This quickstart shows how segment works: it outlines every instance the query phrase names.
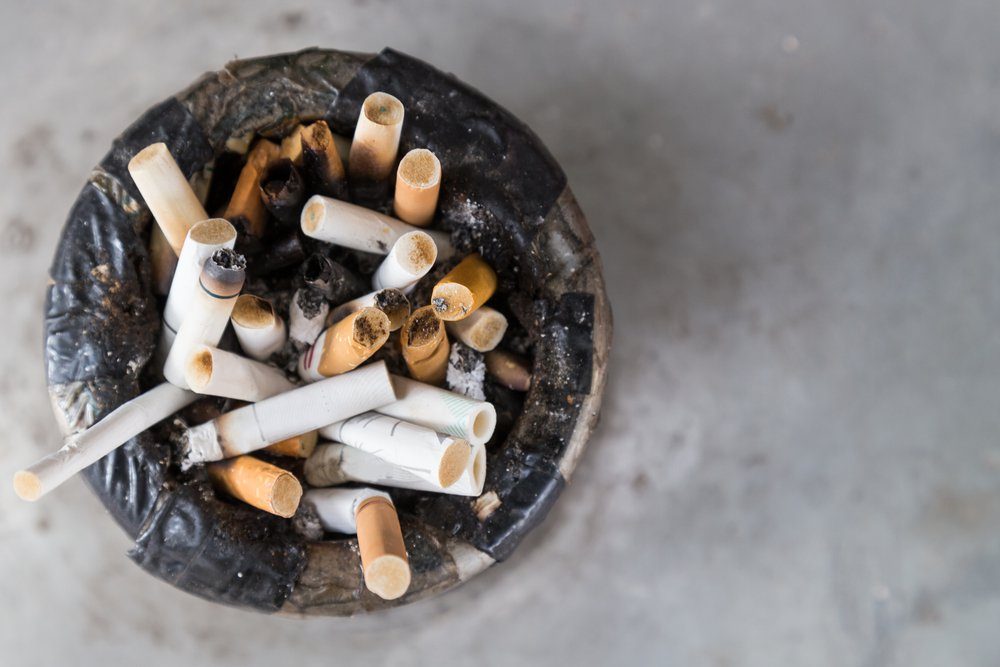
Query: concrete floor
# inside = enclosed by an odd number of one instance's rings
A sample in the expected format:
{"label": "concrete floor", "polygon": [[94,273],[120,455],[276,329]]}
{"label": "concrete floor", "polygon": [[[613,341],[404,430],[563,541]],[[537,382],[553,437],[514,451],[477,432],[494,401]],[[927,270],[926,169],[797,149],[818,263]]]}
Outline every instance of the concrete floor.
{"label": "concrete floor", "polygon": [[68,206],[113,137],[146,107],[230,58],[322,45],[369,51],[389,44],[426,59],[478,86],[533,126],[566,169],[601,247],[618,330],[603,422],[574,480],[547,521],[509,561],[445,597],[377,617],[306,622],[265,617],[210,605],[152,579],[124,558],[129,543],[78,479],[33,506],[0,489],[0,599],[5,600],[0,645],[5,664],[145,665],[403,664],[912,665],[995,665],[1000,663],[1000,408],[1000,230],[1000,52],[996,39],[1000,5],[992,2],[801,0],[466,2],[246,2],[94,3],[6,2],[0,9],[0,147],[0,296],[11,328],[0,347],[0,480],[58,443],[43,383],[40,316],[47,266]]}

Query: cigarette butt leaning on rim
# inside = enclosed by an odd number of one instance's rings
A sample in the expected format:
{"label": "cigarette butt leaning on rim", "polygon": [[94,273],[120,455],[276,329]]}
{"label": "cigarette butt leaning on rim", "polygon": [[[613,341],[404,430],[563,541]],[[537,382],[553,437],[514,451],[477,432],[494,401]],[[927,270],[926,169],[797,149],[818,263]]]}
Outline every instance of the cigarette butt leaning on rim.
{"label": "cigarette butt leaning on rim", "polygon": [[437,157],[429,150],[420,148],[409,151],[400,161],[397,171],[393,208],[395,215],[405,222],[424,228],[432,221],[437,205],[441,180],[441,166]]}
{"label": "cigarette butt leaning on rim", "polygon": [[370,591],[383,599],[390,600],[401,597],[409,587],[411,575],[399,520],[390,496],[384,492],[368,488],[345,488],[341,489],[313,489],[305,493],[303,503],[311,507],[325,530],[345,534],[357,534],[365,584]]}
{"label": "cigarette butt leaning on rim", "polygon": [[304,129],[303,125],[299,124],[281,141],[279,158],[291,161],[297,167],[302,166],[303,150],[301,138]]}
{"label": "cigarette butt leaning on rim", "polygon": [[504,350],[493,350],[485,354],[486,371],[500,384],[514,391],[525,392],[531,387],[532,373],[527,361],[524,357]]}
{"label": "cigarette butt leaning on rim", "polygon": [[334,138],[326,122],[321,119],[304,128],[301,137],[303,171],[310,186],[311,191],[330,196],[344,193],[346,174],[343,163],[338,153]]}
{"label": "cigarette butt leaning on rim", "polygon": [[403,356],[410,374],[414,379],[431,384],[440,384],[445,380],[449,354],[449,346],[443,321],[439,319],[433,306],[425,306],[414,310],[401,329],[400,338]]}
{"label": "cigarette butt leaning on rim", "polygon": [[263,235],[267,220],[267,213],[260,195],[259,182],[268,166],[278,158],[280,150],[278,145],[266,139],[261,139],[254,144],[241,171],[231,198],[223,216],[232,222],[241,224],[247,233],[258,238]]}
{"label": "cigarette butt leaning on rim", "polygon": [[389,319],[383,312],[375,308],[364,308],[344,318],[319,335],[312,346],[300,356],[298,367],[298,373],[303,380],[314,381],[340,374],[355,369],[374,354],[387,341],[389,334]]}
{"label": "cigarette butt leaning on rim", "polygon": [[497,274],[477,252],[466,257],[438,282],[433,289],[431,302],[440,318],[449,321],[461,320],[469,315],[485,303],[495,293],[497,286]]}
{"label": "cigarette butt leaning on rim", "polygon": [[24,500],[35,500],[58,486],[78,472],[97,461],[140,433],[195,401],[199,395],[167,383],[163,383],[120,406],[86,430],[68,437],[63,447],[27,468],[16,473],[13,481],[16,494]]}
{"label": "cigarette butt leaning on rim", "polygon": [[423,231],[432,237],[436,247],[439,260],[446,260],[455,253],[448,233],[435,230],[423,230],[365,207],[316,194],[305,203],[300,221],[302,231],[311,238],[353,249],[386,255],[398,238],[411,231]]}
{"label": "cigarette butt leaning on rim", "polygon": [[395,242],[389,252],[372,277],[372,287],[376,290],[391,288],[400,289],[407,293],[432,268],[437,258],[437,248],[432,238],[423,231],[413,231],[402,235]]}
{"label": "cigarette butt leaning on rim", "polygon": [[219,343],[245,279],[245,258],[229,249],[223,249],[215,252],[205,263],[198,282],[198,288],[194,291],[189,308],[164,364],[164,377],[174,385],[187,389],[185,374],[188,360],[195,349],[202,345],[214,346]]}
{"label": "cigarette butt leaning on rim", "polygon": [[259,183],[260,194],[264,205],[271,214],[280,221],[284,223],[293,222],[296,218],[305,193],[305,185],[299,172],[290,159],[280,158],[268,166],[261,177]]}
{"label": "cigarette butt leaning on rim", "polygon": [[265,299],[249,294],[243,294],[238,297],[231,315],[231,322],[241,348],[250,357],[258,361],[264,361],[284,346],[287,336],[286,324],[275,311],[273,305]]}
{"label": "cigarette butt leaning on rim", "polygon": [[496,410],[491,403],[472,399],[463,395],[397,375],[391,375],[396,397],[395,401],[375,410],[380,413],[464,439],[475,445],[488,443],[494,432],[497,421]]}
{"label": "cigarette butt leaning on rim", "polygon": [[294,475],[281,468],[253,457],[244,455],[231,459],[210,464],[206,468],[213,485],[234,497],[256,508],[284,518],[291,518],[298,508],[303,492],[301,485]]}
{"label": "cigarette butt leaning on rim", "polygon": [[506,332],[508,325],[506,317],[498,311],[488,306],[482,306],[464,318],[458,321],[448,322],[447,327],[448,333],[466,345],[479,352],[487,352],[494,349],[500,342]]}
{"label": "cigarette butt leaning on rim", "polygon": [[320,292],[307,287],[298,289],[293,295],[289,308],[289,337],[296,345],[298,349],[304,349],[312,345],[323,330],[328,316],[330,306]]}
{"label": "cigarette butt leaning on rim", "polygon": [[394,400],[394,391],[384,362],[375,362],[351,372],[306,385],[221,415],[210,421],[187,429],[183,436],[182,466],[185,470],[195,463],[220,460],[251,452],[381,406]]}
{"label": "cigarette butt leaning on rim", "polygon": [[311,456],[315,449],[318,441],[318,431],[313,430],[306,433],[282,440],[266,447],[261,450],[270,454],[298,458],[306,459]]}
{"label": "cigarette butt leaning on rim", "polygon": [[364,99],[351,144],[349,164],[349,177],[351,181],[366,182],[386,181],[391,175],[396,159],[405,112],[402,103],[392,95],[382,92],[374,92]]}
{"label": "cigarette butt leaning on rim", "polygon": [[191,390],[199,394],[217,396],[249,402],[256,402],[293,389],[295,386],[280,369],[210,346],[204,345],[195,349],[189,358],[185,370],[185,380]]}

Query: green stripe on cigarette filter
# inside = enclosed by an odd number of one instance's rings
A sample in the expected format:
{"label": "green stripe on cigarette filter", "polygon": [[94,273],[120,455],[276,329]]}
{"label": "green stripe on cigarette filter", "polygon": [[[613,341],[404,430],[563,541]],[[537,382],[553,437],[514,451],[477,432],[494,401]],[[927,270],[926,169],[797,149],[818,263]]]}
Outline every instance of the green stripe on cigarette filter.
{"label": "green stripe on cigarette filter", "polygon": [[199,277],[199,286],[202,288],[203,292],[215,299],[224,300],[236,298],[240,295],[239,293],[231,295],[226,296],[217,294],[211,291],[207,287],[206,288]]}

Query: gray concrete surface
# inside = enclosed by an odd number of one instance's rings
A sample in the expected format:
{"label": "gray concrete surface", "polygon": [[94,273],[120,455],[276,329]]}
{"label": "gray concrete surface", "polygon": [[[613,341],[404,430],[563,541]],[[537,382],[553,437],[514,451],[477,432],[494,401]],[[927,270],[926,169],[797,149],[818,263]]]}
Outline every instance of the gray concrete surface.
{"label": "gray concrete surface", "polygon": [[571,485],[548,520],[509,561],[445,597],[379,617],[304,622],[258,616],[201,602],[147,576],[123,556],[129,544],[78,479],[34,506],[17,502],[8,486],[0,490],[0,647],[5,665],[159,665],[396,664],[919,665],[1000,665],[1000,408],[999,171],[1000,165],[1000,4],[984,1],[757,0],[581,2],[328,2],[11,3],[0,8],[0,147],[0,288],[7,327],[0,350],[0,479],[58,443],[41,375],[40,314],[47,265],[68,205],[112,138],[146,107],[227,59],[320,45],[372,51],[389,44],[429,60],[485,90],[533,126],[564,165],[600,243],[618,326],[603,424]]}

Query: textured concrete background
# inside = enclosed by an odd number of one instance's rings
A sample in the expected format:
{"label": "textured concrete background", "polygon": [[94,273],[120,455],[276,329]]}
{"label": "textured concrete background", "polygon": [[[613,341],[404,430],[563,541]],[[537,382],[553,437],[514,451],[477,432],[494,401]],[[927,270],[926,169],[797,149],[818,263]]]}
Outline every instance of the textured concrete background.
{"label": "textured concrete background", "polygon": [[317,45],[366,50],[392,45],[459,74],[529,122],[562,162],[600,243],[617,324],[613,368],[602,425],[575,478],[548,520],[509,561],[443,598],[377,617],[302,622],[254,615],[201,602],[147,576],[124,557],[128,542],[78,479],[33,506],[0,489],[0,646],[5,664],[147,665],[412,664],[905,665],[1000,665],[1000,481],[999,190],[1000,152],[1000,5],[993,2],[811,0],[422,2],[265,2],[63,3],[6,1],[0,9],[0,81],[0,292],[8,328],[0,348],[0,479],[58,444],[43,385],[40,315],[47,266],[68,206],[113,137],[145,108],[229,59]]}

